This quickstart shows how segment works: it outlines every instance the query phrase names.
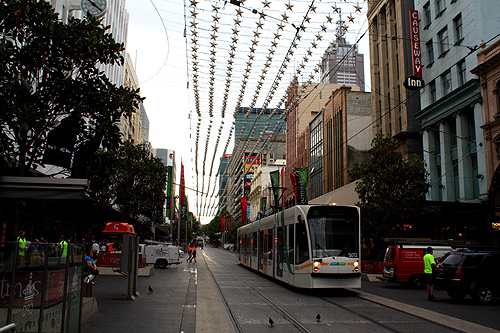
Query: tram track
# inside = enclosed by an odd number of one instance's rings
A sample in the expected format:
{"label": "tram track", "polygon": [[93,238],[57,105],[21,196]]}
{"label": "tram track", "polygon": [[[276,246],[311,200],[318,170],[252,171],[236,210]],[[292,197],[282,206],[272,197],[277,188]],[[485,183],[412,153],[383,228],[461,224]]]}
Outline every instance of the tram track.
{"label": "tram track", "polygon": [[[299,331],[302,332],[311,332],[302,322],[280,306],[256,287],[246,280],[234,272],[222,262],[215,258],[210,258],[215,262],[240,281],[256,292],[269,304],[275,309]],[[396,329],[370,316],[365,314],[361,311],[357,311],[340,303],[324,297],[315,295],[315,298],[359,317],[368,322],[376,325],[382,329],[391,332],[406,332],[406,329]],[[418,321],[423,320],[420,317],[380,303],[365,299],[357,294],[356,297],[366,302],[402,313]],[[237,324],[237,320],[231,311],[229,305],[226,301],[213,273],[211,272],[213,278],[218,287],[226,306],[229,310],[228,313]],[[218,253],[222,254],[224,257],[234,259],[234,254],[225,253],[227,251],[218,250]],[[459,331],[447,326],[435,323],[445,329],[458,332]],[[238,325],[238,332],[243,332],[241,329],[241,325]],[[357,293],[353,289],[352,293]],[[325,312],[330,311],[325,308]],[[255,272],[254,274],[259,274]],[[211,271],[210,266],[209,269]]]}

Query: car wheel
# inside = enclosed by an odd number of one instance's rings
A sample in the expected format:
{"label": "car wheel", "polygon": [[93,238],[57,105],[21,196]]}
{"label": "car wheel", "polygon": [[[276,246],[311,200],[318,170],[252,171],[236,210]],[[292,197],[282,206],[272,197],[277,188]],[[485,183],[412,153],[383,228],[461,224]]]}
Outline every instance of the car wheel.
{"label": "car wheel", "polygon": [[455,291],[447,291],[447,293],[451,298],[455,300],[459,300],[463,299],[466,295],[466,293],[465,292]]}
{"label": "car wheel", "polygon": [[166,268],[167,265],[167,261],[165,260],[159,260],[157,263],[157,265],[158,267],[163,269]]}
{"label": "car wheel", "polygon": [[490,287],[486,286],[481,286],[476,289],[476,290],[474,294],[474,298],[478,301],[483,304],[489,304],[493,299],[494,298],[493,291]]}
{"label": "car wheel", "polygon": [[411,287],[416,288],[421,288],[425,285],[424,278],[422,275],[416,274],[412,276],[408,281]]}

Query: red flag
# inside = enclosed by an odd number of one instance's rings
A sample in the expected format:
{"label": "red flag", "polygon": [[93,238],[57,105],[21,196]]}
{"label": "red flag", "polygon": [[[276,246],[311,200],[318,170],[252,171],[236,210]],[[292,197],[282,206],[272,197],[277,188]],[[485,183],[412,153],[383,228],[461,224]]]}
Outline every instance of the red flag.
{"label": "red flag", "polygon": [[224,232],[225,230],[225,217],[222,217],[221,220],[221,232]]}
{"label": "red flag", "polygon": [[181,161],[181,171],[180,188],[180,205],[182,205],[184,204],[185,196],[185,186],[184,171],[184,167]]}
{"label": "red flag", "polygon": [[242,197],[241,200],[241,220],[242,222],[246,222],[247,220],[247,197]]}

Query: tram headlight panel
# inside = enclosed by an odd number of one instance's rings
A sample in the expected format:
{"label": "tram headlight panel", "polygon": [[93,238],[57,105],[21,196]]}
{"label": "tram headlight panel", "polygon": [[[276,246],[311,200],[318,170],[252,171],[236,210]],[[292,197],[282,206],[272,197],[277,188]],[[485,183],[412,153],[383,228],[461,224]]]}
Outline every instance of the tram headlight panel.
{"label": "tram headlight panel", "polygon": [[315,260],[313,266],[313,270],[314,272],[318,272],[320,268],[321,264],[321,261],[323,260]]}
{"label": "tram headlight panel", "polygon": [[354,262],[354,271],[357,271],[355,272],[359,271],[359,261],[355,261],[357,262]]}

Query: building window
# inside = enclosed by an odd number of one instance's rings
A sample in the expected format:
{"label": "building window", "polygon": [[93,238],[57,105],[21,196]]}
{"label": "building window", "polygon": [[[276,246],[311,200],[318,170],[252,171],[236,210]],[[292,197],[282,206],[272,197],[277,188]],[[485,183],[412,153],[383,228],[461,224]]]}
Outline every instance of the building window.
{"label": "building window", "polygon": [[431,39],[426,43],[427,55],[428,59],[428,63],[427,67],[430,67],[434,62],[434,57],[433,44],[433,40]]}
{"label": "building window", "polygon": [[436,89],[435,82],[434,80],[430,82],[429,81],[428,87],[429,85],[429,89],[430,103],[434,103],[436,100]]}
{"label": "building window", "polygon": [[457,68],[458,84],[459,86],[463,85],[466,81],[466,69],[465,60],[462,60],[457,63]]}
{"label": "building window", "polygon": [[432,21],[431,17],[430,2],[428,2],[423,6],[424,18],[424,29],[427,29],[429,25],[430,25]]}
{"label": "building window", "polygon": [[455,44],[453,45],[459,45],[463,40],[464,39],[462,29],[462,19],[461,14],[459,14],[453,19],[453,23],[455,35]]}
{"label": "building window", "polygon": [[442,15],[446,8],[445,5],[444,0],[436,0],[435,4],[436,12],[436,18],[440,17]]}
{"label": "building window", "polygon": [[439,58],[443,57],[449,50],[447,25],[438,33],[439,53],[440,53]]}
{"label": "building window", "polygon": [[445,96],[451,92],[452,88],[451,76],[451,72],[452,71],[448,70],[442,74],[441,77],[442,82],[443,96]]}

